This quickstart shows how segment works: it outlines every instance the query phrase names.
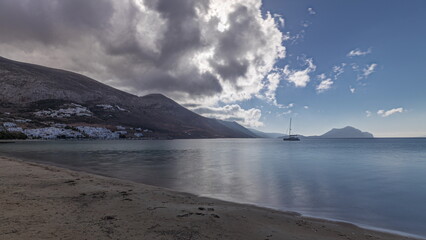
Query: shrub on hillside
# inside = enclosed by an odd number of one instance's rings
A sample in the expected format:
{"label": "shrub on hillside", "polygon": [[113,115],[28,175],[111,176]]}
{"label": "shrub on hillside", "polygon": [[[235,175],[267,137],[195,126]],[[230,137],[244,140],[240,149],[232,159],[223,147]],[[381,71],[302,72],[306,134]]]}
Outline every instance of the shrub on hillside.
{"label": "shrub on hillside", "polygon": [[1,131],[0,132],[0,139],[9,139],[7,140],[12,139],[27,139],[27,137],[24,133],[18,132]]}

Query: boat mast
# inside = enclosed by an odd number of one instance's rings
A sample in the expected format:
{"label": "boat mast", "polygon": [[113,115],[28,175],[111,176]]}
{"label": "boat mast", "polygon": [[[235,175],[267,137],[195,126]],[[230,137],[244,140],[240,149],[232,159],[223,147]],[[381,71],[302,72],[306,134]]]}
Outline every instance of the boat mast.
{"label": "boat mast", "polygon": [[291,126],[292,118],[290,118],[290,122],[289,131],[289,137],[291,134]]}

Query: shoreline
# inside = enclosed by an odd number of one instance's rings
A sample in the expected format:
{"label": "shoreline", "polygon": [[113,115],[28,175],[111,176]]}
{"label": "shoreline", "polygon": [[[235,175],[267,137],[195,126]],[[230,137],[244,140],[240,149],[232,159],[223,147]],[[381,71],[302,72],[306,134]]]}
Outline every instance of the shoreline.
{"label": "shoreline", "polygon": [[[46,142],[53,141],[51,142],[60,141],[69,141],[73,142],[74,141],[160,141],[183,140],[209,140],[224,139],[233,140],[237,139],[250,140],[256,139],[273,140],[283,140],[280,138],[270,138],[254,137],[252,138],[134,138],[112,139],[107,139],[85,138],[78,138],[72,139],[74,138],[64,139],[0,139],[0,144],[4,142],[10,143],[29,142]],[[308,137],[303,137],[302,140],[382,140],[401,139],[405,140],[416,139],[426,139],[426,137],[384,137],[362,138],[330,138]]]}
{"label": "shoreline", "polygon": [[[4,224],[0,228],[0,239],[78,239],[82,238],[93,239],[138,239],[142,237],[148,239],[307,239],[426,239],[418,236],[381,229],[370,229],[350,223],[328,219],[322,219],[291,212],[287,212],[244,203],[235,203],[138,183],[72,170],[0,156],[0,206],[5,213],[0,218]],[[40,217],[39,221],[33,221],[34,216]]]}
{"label": "shoreline", "polygon": [[[215,199],[221,201],[227,202],[233,204],[244,205],[244,206],[260,208],[267,210],[282,212],[284,214],[292,214],[299,216],[303,218],[312,220],[317,221],[322,221],[346,225],[350,225],[354,227],[366,230],[369,230],[382,233],[394,235],[402,237],[406,237],[411,239],[422,240],[426,240],[426,235],[425,237],[418,235],[400,231],[383,228],[366,225],[348,221],[331,218],[323,217],[312,215],[307,214],[296,211],[287,210],[283,210],[278,208],[271,207],[258,205],[250,203],[233,201],[209,196],[205,196],[188,193],[193,195],[197,197]],[[171,191],[180,192],[168,188],[163,188]]]}

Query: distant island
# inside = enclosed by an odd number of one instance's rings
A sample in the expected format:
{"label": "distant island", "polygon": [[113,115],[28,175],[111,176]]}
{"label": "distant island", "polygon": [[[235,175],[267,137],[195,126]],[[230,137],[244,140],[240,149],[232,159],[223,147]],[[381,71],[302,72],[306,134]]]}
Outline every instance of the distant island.
{"label": "distant island", "polygon": [[372,134],[368,132],[363,132],[360,130],[350,126],[346,126],[346,127],[338,129],[339,128],[334,128],[331,130],[319,136],[314,136],[312,137],[321,138],[374,138],[373,134]]}

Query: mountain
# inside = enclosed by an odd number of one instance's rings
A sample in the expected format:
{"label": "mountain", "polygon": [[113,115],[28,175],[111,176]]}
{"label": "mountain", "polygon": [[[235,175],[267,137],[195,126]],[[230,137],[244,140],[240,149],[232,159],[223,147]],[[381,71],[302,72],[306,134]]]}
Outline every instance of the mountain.
{"label": "mountain", "polygon": [[350,126],[348,126],[340,129],[334,128],[331,130],[320,136],[317,137],[321,138],[374,138],[373,134],[367,132],[363,132],[360,130]]}
{"label": "mountain", "polygon": [[185,108],[166,96],[159,94],[152,94],[140,97],[119,90],[82,75],[67,71],[31,64],[19,62],[0,57],[0,117],[4,121],[19,121],[19,124],[11,129],[30,128],[38,127],[43,129],[47,127],[67,126],[72,129],[83,126],[102,127],[108,129],[122,130],[122,136],[130,130],[139,129],[145,129],[144,134],[156,137],[187,138],[246,138],[253,137],[253,133],[236,123],[225,123],[221,121],[201,116]]}
{"label": "mountain", "polygon": [[251,129],[248,129],[242,126],[234,121],[233,122],[221,120],[216,120],[220,123],[231,129],[235,130],[235,131],[244,133],[245,134],[254,138],[259,138],[259,136],[251,131]]}
{"label": "mountain", "polygon": [[256,136],[260,138],[279,138],[284,136],[286,134],[280,133],[268,133],[257,130],[256,129],[248,128],[248,130],[249,130]]}

